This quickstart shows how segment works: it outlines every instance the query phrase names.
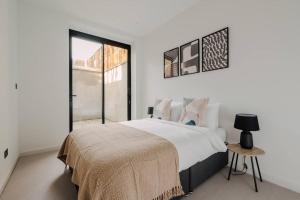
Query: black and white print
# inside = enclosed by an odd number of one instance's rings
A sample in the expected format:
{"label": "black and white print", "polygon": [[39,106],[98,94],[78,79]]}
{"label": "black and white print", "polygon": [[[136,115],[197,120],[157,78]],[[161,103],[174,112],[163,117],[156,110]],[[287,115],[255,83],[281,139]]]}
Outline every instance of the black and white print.
{"label": "black and white print", "polygon": [[199,61],[200,61],[199,52],[199,39],[193,41],[181,46],[180,49],[180,74],[182,75],[186,75],[200,72]]}
{"label": "black and white print", "polygon": [[175,77],[179,76],[179,68],[178,70],[179,62],[179,49],[178,47],[164,53],[164,78],[168,78]]}
{"label": "black and white print", "polygon": [[229,31],[228,27],[208,35],[202,38],[202,70],[203,72],[221,69],[230,67],[229,66]]}

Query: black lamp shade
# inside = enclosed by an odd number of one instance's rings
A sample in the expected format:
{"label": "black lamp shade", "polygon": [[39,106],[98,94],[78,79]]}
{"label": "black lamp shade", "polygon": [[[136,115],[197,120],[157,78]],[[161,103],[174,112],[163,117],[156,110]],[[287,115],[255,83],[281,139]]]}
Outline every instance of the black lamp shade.
{"label": "black lamp shade", "polygon": [[257,116],[252,114],[237,114],[235,120],[234,127],[237,129],[245,131],[258,131],[259,129],[259,125]]}
{"label": "black lamp shade", "polygon": [[152,107],[148,107],[147,115],[148,114],[149,115],[153,115],[153,112],[154,108]]}

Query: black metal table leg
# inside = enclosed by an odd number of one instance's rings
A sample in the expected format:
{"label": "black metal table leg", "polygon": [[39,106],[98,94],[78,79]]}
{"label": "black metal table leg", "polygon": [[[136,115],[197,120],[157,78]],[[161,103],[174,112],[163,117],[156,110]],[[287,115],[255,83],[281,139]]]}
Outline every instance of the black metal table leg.
{"label": "black metal table leg", "polygon": [[262,182],[262,178],[259,166],[257,157],[255,155],[255,158],[256,162],[259,175],[260,179],[261,183]]}
{"label": "black metal table leg", "polygon": [[231,163],[229,172],[228,176],[228,180],[230,180],[231,170],[232,172],[232,166],[234,161],[235,153],[233,152],[232,160]]}
{"label": "black metal table leg", "polygon": [[253,177],[255,186],[255,191],[258,192],[256,180],[255,169],[254,170],[253,157],[251,156],[250,155],[252,168],[253,173]]}
{"label": "black metal table leg", "polygon": [[237,166],[239,154],[237,154],[236,157],[235,167],[234,171],[236,172],[237,170]]}

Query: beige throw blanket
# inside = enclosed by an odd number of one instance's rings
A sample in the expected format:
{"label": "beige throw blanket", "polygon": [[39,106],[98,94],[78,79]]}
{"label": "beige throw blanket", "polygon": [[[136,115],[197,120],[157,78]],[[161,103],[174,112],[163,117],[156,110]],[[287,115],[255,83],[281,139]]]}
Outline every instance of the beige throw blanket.
{"label": "beige throw blanket", "polygon": [[79,186],[78,200],[166,200],[179,195],[183,194],[179,176],[179,163],[177,150],[174,145],[165,139],[149,133],[117,123],[102,125],[79,129],[71,133],[65,140],[57,157],[73,168],[72,182]]}

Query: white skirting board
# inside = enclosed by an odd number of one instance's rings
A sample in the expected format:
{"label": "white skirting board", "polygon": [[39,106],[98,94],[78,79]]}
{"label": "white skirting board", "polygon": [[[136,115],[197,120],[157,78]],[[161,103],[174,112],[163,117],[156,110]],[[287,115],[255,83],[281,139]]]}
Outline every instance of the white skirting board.
{"label": "white skirting board", "polygon": [[61,146],[55,146],[57,147],[52,147],[40,149],[29,151],[21,153],[20,154],[18,158],[16,160],[14,164],[14,166],[11,170],[7,177],[6,177],[3,185],[0,189],[0,198],[2,194],[2,193],[4,190],[14,170],[20,157],[23,157],[33,155],[49,152],[54,151],[58,151],[60,147]]}
{"label": "white skirting board", "polygon": [[16,166],[19,159],[19,156],[15,161],[15,162],[12,168],[9,173],[5,179],[3,186],[0,188],[0,199],[1,197],[1,196],[10,178]]}
{"label": "white skirting board", "polygon": [[33,150],[20,153],[20,157],[22,157],[34,155],[53,151],[58,151],[60,148],[60,146],[53,146],[55,147],[50,147],[46,148],[38,149]]}
{"label": "white skirting board", "polygon": [[[267,181],[276,185],[280,186],[298,193],[300,193],[300,182],[293,182],[280,176],[276,176],[269,174],[262,169],[261,170],[260,168],[263,181]],[[246,163],[248,167],[247,174],[251,176],[252,176],[252,170],[250,160],[249,162],[249,158],[246,162]],[[230,168],[231,161],[232,157],[232,153],[229,154],[228,163],[228,168]],[[241,158],[239,158],[238,165],[239,166],[241,166]],[[254,163],[255,165],[256,174],[258,177],[257,166],[256,168],[256,163]],[[260,186],[259,185],[262,184],[264,184],[259,181],[258,180],[258,190]],[[234,160],[233,168],[234,170],[235,162],[235,161]],[[228,175],[227,173],[226,176]]]}
{"label": "white skirting board", "polygon": [[[286,179],[282,177],[271,175],[265,172],[262,172],[262,176],[263,180],[266,180],[272,183],[288,189],[294,191],[298,193],[300,193],[300,183],[298,182],[293,182],[290,180]],[[249,175],[253,176],[252,175],[252,171],[251,174],[249,172]],[[260,182],[257,183],[260,184]],[[250,169],[251,171],[251,166]]]}

